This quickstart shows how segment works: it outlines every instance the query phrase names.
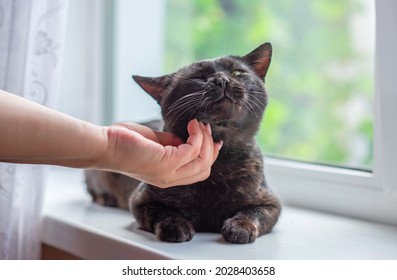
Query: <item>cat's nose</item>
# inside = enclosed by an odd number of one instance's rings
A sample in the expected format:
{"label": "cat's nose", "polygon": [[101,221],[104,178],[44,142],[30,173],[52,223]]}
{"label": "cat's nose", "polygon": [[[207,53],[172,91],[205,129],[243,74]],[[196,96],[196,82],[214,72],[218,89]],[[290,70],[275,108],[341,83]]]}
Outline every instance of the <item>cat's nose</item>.
{"label": "cat's nose", "polygon": [[219,73],[219,72],[215,74],[213,78],[212,76],[212,83],[222,88],[224,90],[229,82],[229,78],[223,73]]}

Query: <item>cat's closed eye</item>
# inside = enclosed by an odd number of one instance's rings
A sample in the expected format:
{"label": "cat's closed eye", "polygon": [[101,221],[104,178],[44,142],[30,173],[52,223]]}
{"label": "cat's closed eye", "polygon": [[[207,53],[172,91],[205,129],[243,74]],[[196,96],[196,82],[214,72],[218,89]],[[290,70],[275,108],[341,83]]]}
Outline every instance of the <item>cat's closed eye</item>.
{"label": "cat's closed eye", "polygon": [[202,83],[203,83],[207,82],[208,78],[204,76],[196,76],[198,77],[193,77],[189,79],[193,81],[195,82]]}

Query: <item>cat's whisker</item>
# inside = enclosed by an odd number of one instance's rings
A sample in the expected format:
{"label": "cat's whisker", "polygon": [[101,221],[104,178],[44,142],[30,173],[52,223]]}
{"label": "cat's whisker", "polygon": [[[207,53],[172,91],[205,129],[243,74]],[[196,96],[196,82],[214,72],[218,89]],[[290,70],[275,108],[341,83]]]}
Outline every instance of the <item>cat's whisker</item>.
{"label": "cat's whisker", "polygon": [[[179,109],[173,111],[173,114],[170,116],[172,120],[176,122],[177,120],[192,108],[192,105],[196,105],[199,104],[199,98],[194,98],[196,99],[192,99],[182,104],[184,105],[177,108]],[[199,106],[195,106],[197,107],[195,111],[199,108]]]}
{"label": "cat's whisker", "polygon": [[266,105],[265,101],[260,100],[257,96],[251,95],[249,96],[253,99],[249,99],[249,103],[250,101],[251,105],[255,105],[260,111],[262,111],[264,106]]}
{"label": "cat's whisker", "polygon": [[252,105],[256,106],[261,112],[263,109],[262,107],[257,104],[254,100],[250,100],[246,103],[249,103],[252,108],[254,107]]}
{"label": "cat's whisker", "polygon": [[170,108],[166,115],[175,120],[179,119],[182,110],[186,109],[199,102],[199,101],[202,97],[203,93],[199,93],[191,94],[190,93],[189,98],[185,98],[174,103]]}
{"label": "cat's whisker", "polygon": [[243,106],[250,112],[254,114],[257,119],[258,117],[258,116],[251,104],[248,102],[247,103],[243,103]]}
{"label": "cat's whisker", "polygon": [[243,106],[250,112],[254,114],[255,114],[255,111],[251,104],[248,102],[244,103],[243,102]]}
{"label": "cat's whisker", "polygon": [[[205,91],[202,96],[201,95],[200,101],[197,107],[191,114],[189,118],[190,120],[197,111],[198,110],[201,108],[205,101],[209,99],[209,97],[207,97],[203,100],[204,97],[206,93],[209,93]],[[208,105],[209,104],[207,104],[206,109]]]}
{"label": "cat's whisker", "polygon": [[207,97],[202,101],[203,102],[201,103],[206,105],[205,109],[203,110],[206,111],[208,107],[208,106],[212,103],[208,102],[205,104],[205,102],[210,99],[210,97]]}
{"label": "cat's whisker", "polygon": [[[175,122],[182,116],[192,108],[190,107],[187,108],[183,111],[176,117]],[[197,107],[193,113],[191,114],[190,118],[191,118],[193,114],[197,111],[198,107]]]}
{"label": "cat's whisker", "polygon": [[191,114],[189,118],[190,119],[192,119],[193,116],[197,111],[200,107],[201,106],[197,106],[197,107]]}
{"label": "cat's whisker", "polygon": [[200,91],[188,94],[180,98],[173,103],[169,108],[171,111],[175,106],[179,106],[177,105],[182,102],[186,99],[196,96],[200,96],[201,94],[201,96],[205,94],[205,91],[203,90],[201,91]]}
{"label": "cat's whisker", "polygon": [[183,109],[187,106],[198,102],[201,99],[196,97],[197,98],[193,98],[189,100],[184,100],[184,102],[179,103],[178,106],[175,107],[171,109],[168,110],[170,110],[169,113],[177,112],[181,109]]}
{"label": "cat's whisker", "polygon": [[[196,107],[192,113],[191,114],[190,119],[197,111],[197,110],[203,106],[203,103],[210,97],[206,97],[203,101],[203,99],[206,93],[209,93],[205,90],[195,92],[182,97],[175,102],[170,106],[169,110],[166,115],[172,120],[175,122],[182,116],[191,109],[195,107]],[[192,106],[195,105],[197,106]]]}
{"label": "cat's whisker", "polygon": [[204,105],[205,107],[203,110],[203,112],[206,112],[208,108],[209,105],[211,105],[211,102],[207,102],[210,98],[211,97],[206,97],[202,102],[200,105],[200,106],[202,109]]}
{"label": "cat's whisker", "polygon": [[173,115],[177,113],[181,110],[185,109],[186,107],[190,106],[195,103],[200,102],[198,101],[202,98],[198,96],[196,96],[187,100],[183,100],[183,101],[178,103],[176,107],[175,105],[172,109],[170,106],[169,110],[166,115],[168,116]]}
{"label": "cat's whisker", "polygon": [[256,100],[256,101],[262,105],[265,105],[265,101],[260,100],[257,96],[253,95],[250,96]]}

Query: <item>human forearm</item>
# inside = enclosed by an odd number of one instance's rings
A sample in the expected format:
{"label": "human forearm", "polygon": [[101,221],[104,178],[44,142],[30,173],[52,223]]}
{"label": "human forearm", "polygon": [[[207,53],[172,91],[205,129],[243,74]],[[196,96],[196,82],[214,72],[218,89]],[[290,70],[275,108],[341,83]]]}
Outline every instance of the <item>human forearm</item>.
{"label": "human forearm", "polygon": [[222,144],[213,142],[210,127],[193,120],[188,124],[189,137],[185,143],[171,133],[155,131],[137,124],[127,123],[106,127],[98,126],[66,115],[0,90],[0,161],[18,163],[49,164],[80,168],[92,168],[118,172],[152,184],[157,186],[166,187],[188,184],[202,180],[209,176],[211,166],[218,154]]}
{"label": "human forearm", "polygon": [[0,90],[0,161],[23,163],[52,164],[74,167],[93,167],[97,164],[96,162],[101,155],[106,150],[107,144],[106,128],[82,121],[5,92]]}

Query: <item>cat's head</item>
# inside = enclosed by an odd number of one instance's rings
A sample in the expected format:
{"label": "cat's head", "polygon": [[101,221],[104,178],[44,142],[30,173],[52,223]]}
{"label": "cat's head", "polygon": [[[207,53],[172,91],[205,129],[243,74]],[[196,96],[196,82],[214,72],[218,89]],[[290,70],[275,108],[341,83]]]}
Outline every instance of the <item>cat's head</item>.
{"label": "cat's head", "polygon": [[154,78],[149,77],[133,76],[134,80],[160,104],[165,127],[165,130],[174,133],[183,139],[187,140],[187,123],[194,118],[205,123],[210,123],[213,131],[213,137],[215,141],[223,140],[225,144],[232,141],[245,141],[254,136],[258,129],[267,101],[267,94],[264,87],[264,79],[270,63],[272,54],[272,48],[270,43],[264,43],[245,56],[226,56],[209,60],[198,61],[171,74]]}

